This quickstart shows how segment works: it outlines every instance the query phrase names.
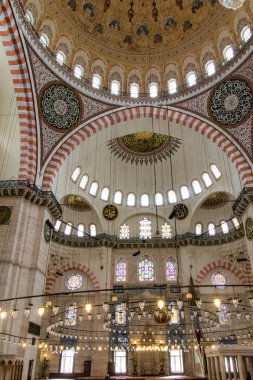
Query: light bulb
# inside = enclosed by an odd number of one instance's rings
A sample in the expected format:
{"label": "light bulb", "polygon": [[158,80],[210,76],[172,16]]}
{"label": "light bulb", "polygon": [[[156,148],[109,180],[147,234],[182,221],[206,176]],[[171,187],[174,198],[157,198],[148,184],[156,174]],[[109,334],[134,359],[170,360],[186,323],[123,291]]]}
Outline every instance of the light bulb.
{"label": "light bulb", "polygon": [[88,302],[85,306],[85,309],[87,313],[90,313],[92,309],[92,305],[89,303]]}
{"label": "light bulb", "polygon": [[139,306],[141,310],[142,312],[145,306],[145,301],[141,301],[143,300],[139,301]]}
{"label": "light bulb", "polygon": [[13,318],[16,318],[18,314],[18,310],[17,309],[13,309],[11,313]]}
{"label": "light bulb", "polygon": [[103,308],[105,312],[108,312],[109,308],[109,303],[108,302],[104,302],[103,304]]}
{"label": "light bulb", "polygon": [[38,309],[38,313],[41,317],[44,313],[45,311],[45,308],[42,306],[41,305]]}
{"label": "light bulb", "polygon": [[215,306],[216,306],[217,309],[219,309],[221,305],[221,301],[220,298],[216,297],[213,301]]}
{"label": "light bulb", "polygon": [[164,307],[165,303],[163,299],[159,299],[157,304],[158,304],[159,309],[162,310]]}
{"label": "light bulb", "polygon": [[7,314],[6,310],[2,310],[0,313],[0,317],[3,321],[7,316]]}
{"label": "light bulb", "polygon": [[233,304],[235,307],[236,308],[237,308],[239,301],[239,299],[235,297],[235,298],[232,299]]}
{"label": "light bulb", "polygon": [[29,317],[30,313],[30,309],[28,306],[26,309],[25,307],[24,314],[26,317]]}

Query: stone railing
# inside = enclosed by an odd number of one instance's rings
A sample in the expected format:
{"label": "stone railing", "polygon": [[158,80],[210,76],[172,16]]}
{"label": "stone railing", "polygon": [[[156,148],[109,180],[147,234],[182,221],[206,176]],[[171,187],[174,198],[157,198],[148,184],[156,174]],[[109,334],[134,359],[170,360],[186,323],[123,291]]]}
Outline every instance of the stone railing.
{"label": "stone railing", "polygon": [[232,207],[234,215],[239,216],[241,216],[244,212],[249,204],[249,203],[253,202],[253,187],[244,187],[238,197],[234,203]]}
{"label": "stone railing", "polygon": [[129,248],[133,249],[144,248],[158,248],[177,247],[190,245],[207,246],[211,246],[228,243],[240,239],[244,236],[244,229],[242,224],[238,229],[231,229],[228,234],[219,233],[214,236],[211,236],[207,233],[198,236],[193,233],[188,232],[168,239],[164,239],[160,237],[155,237],[146,240],[135,237],[131,237],[128,239],[120,239],[115,235],[100,234],[95,237],[88,236],[80,237],[76,235],[66,235],[61,231],[53,231],[52,240],[60,244],[73,246],[76,247],[89,247],[106,246],[116,248]]}
{"label": "stone railing", "polygon": [[55,196],[52,191],[48,191],[40,190],[35,184],[31,184],[27,181],[19,180],[7,180],[5,181],[0,181],[0,197],[21,196],[30,201],[34,204],[36,204],[40,206],[44,206],[48,208],[52,216],[56,219],[60,218],[62,214],[62,210]]}

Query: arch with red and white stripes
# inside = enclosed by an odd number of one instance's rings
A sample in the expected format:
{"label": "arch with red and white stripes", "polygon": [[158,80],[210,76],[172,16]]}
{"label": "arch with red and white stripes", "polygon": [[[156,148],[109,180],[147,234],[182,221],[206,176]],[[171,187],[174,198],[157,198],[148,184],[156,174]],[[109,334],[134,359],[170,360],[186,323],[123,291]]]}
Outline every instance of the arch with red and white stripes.
{"label": "arch with red and white stripes", "polygon": [[16,23],[13,14],[9,0],[2,0],[0,8],[0,36],[7,56],[16,96],[16,97],[20,128],[20,137],[21,141],[20,146],[20,160],[19,179],[27,180],[33,183],[35,182],[37,166],[37,144],[36,121],[35,111],[31,85],[29,75],[28,69],[22,43]]}
{"label": "arch with red and white stripes", "polygon": [[57,272],[62,273],[64,273],[71,270],[76,270],[80,271],[86,275],[90,280],[93,286],[93,289],[98,289],[100,288],[99,283],[95,275],[87,266],[80,263],[73,262],[64,265],[60,267],[54,272],[50,273],[47,278],[45,292],[47,294],[53,293],[52,292],[54,288],[54,285],[57,279],[59,279],[59,274],[58,276]]}
{"label": "arch with red and white stripes", "polygon": [[220,270],[226,270],[230,272],[236,276],[240,281],[241,283],[246,285],[252,282],[253,278],[251,270],[250,262],[246,262],[246,266],[243,268],[239,268],[232,263],[227,261],[217,260],[218,261],[213,261],[205,265],[198,273],[195,279],[195,283],[196,285],[200,285],[204,279],[206,275],[213,271]]}
{"label": "arch with red and white stripes", "polygon": [[92,135],[103,129],[116,124],[144,117],[148,117],[171,121],[181,124],[183,126],[203,135],[217,145],[230,159],[234,164],[237,171],[244,186],[253,186],[253,173],[250,165],[242,153],[234,143],[220,130],[211,125],[206,121],[201,120],[196,117],[189,115],[184,111],[177,111],[158,107],[142,106],[117,111],[110,113],[80,127],[80,129],[71,135],[58,149],[54,154],[44,170],[42,189],[47,190],[52,190],[53,181],[63,163],[75,148],[83,141]]}

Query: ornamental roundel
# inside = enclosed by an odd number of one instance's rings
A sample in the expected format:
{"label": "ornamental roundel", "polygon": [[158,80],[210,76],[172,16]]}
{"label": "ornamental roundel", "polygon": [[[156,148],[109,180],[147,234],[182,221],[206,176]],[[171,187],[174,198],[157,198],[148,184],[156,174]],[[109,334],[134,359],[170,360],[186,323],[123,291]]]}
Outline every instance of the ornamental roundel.
{"label": "ornamental roundel", "polygon": [[65,281],[65,284],[68,289],[74,291],[78,289],[82,286],[83,280],[82,276],[80,274],[76,273],[72,273],[68,275]]}
{"label": "ornamental roundel", "polygon": [[42,115],[45,121],[49,126],[54,127],[58,129],[63,130],[69,129],[75,126],[78,122],[80,117],[81,111],[81,103],[79,98],[77,94],[69,88],[63,85],[58,83],[54,83],[47,87],[42,94],[41,99],[41,109]]}
{"label": "ornamental roundel", "polygon": [[209,109],[212,117],[217,121],[225,126],[235,126],[242,123],[246,118],[250,116],[250,112],[252,108],[252,104],[253,100],[252,92],[250,87],[247,83],[243,81],[238,79],[230,80],[223,83],[217,88],[212,92],[210,100]]}

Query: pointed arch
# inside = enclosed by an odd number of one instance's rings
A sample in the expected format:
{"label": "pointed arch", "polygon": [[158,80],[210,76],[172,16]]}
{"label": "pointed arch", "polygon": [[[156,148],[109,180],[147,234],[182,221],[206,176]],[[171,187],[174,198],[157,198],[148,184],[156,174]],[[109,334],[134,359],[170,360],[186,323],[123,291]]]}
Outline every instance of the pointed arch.
{"label": "pointed arch", "polygon": [[23,180],[27,180],[32,183],[35,183],[37,171],[37,143],[36,120],[36,116],[32,91],[28,68],[24,51],[21,39],[11,7],[9,0],[4,0],[1,2],[0,23],[0,36],[7,56],[16,96],[17,106],[20,128],[20,137],[21,141],[20,148],[20,160],[19,179]]}
{"label": "pointed arch", "polygon": [[54,287],[55,281],[59,278],[57,274],[57,272],[63,273],[73,269],[78,270],[84,273],[90,280],[92,284],[94,289],[98,289],[100,288],[99,283],[95,275],[87,266],[80,263],[78,263],[72,262],[74,263],[69,263],[62,266],[55,271],[50,273],[47,278],[46,283],[45,293],[47,294],[51,293]]}
{"label": "pointed arch", "polygon": [[58,172],[62,164],[71,153],[82,141],[99,131],[110,126],[123,122],[144,117],[154,117],[161,120],[173,121],[193,130],[198,133],[205,136],[220,148],[234,164],[244,186],[249,186],[253,185],[253,173],[251,167],[242,153],[238,148],[226,135],[222,130],[219,130],[207,122],[200,119],[185,112],[159,107],[143,106],[135,107],[111,112],[103,116],[99,117],[95,120],[82,126],[67,139],[58,149],[51,158],[47,165],[44,172],[43,183],[43,189],[47,190],[51,190],[54,178]]}

